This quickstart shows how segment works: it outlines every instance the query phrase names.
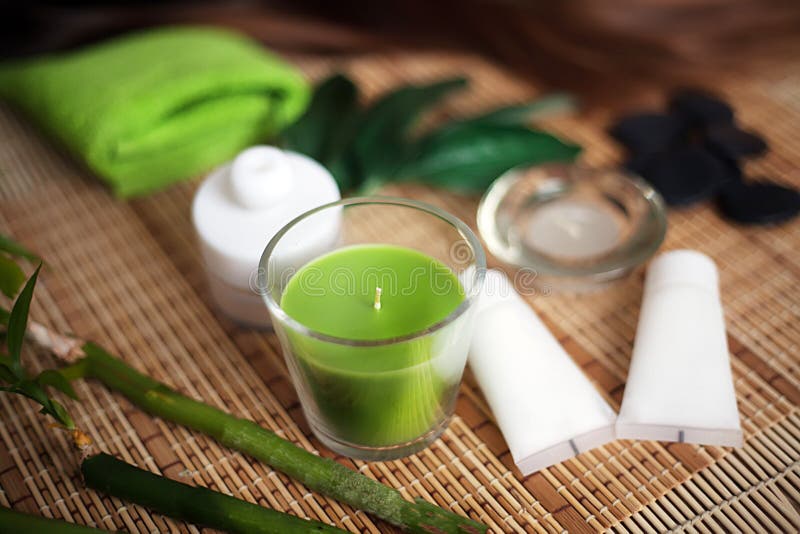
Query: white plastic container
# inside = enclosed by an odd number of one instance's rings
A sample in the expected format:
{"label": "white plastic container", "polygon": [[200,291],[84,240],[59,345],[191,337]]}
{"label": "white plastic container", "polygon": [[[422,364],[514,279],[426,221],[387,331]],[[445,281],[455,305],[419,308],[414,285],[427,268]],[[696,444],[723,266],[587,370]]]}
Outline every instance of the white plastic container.
{"label": "white plastic container", "polygon": [[507,277],[501,271],[489,270],[486,274],[483,293],[479,302],[469,357],[470,366],[492,410],[508,445],[515,463],[524,476],[613,440],[616,414],[529,306],[514,289]]}
{"label": "white plastic container", "polygon": [[705,255],[692,250],[678,250],[662,254],[653,261],[648,270],[629,374],[617,425],[617,434],[619,438],[684,442],[725,446],[742,446],[742,434],[731,372],[722,306],[720,301],[717,269],[713,261]]}
{"label": "white plastic container", "polygon": [[[221,311],[233,319],[249,326],[270,327],[269,315],[256,285],[259,260],[269,240],[287,223],[302,213],[321,205],[340,200],[340,194],[336,182],[327,170],[315,161],[303,155],[267,146],[256,146],[243,151],[234,161],[219,168],[210,174],[199,187],[193,201],[192,216],[205,264],[212,296]],[[282,257],[276,259],[285,270],[297,269],[310,260],[330,250],[338,240],[340,227],[339,212],[332,212],[324,222],[302,228],[302,239]]]}

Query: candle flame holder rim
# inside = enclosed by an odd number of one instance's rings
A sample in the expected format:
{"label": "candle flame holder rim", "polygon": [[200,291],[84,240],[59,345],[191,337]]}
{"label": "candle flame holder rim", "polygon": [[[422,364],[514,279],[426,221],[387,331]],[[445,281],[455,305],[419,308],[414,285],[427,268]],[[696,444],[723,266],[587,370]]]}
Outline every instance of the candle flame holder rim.
{"label": "candle flame holder rim", "polygon": [[[459,318],[471,307],[477,303],[486,273],[486,256],[479,239],[466,223],[457,217],[434,205],[411,199],[391,196],[373,195],[347,198],[318,206],[299,215],[290,221],[277,232],[268,243],[261,257],[257,276],[262,298],[271,313],[296,331],[316,339],[335,344],[358,347],[370,347],[407,342],[427,336],[440,330]],[[442,320],[426,328],[401,336],[372,340],[342,338],[317,331],[304,325],[287,314],[269,291],[268,268],[271,256],[281,239],[298,224],[309,217],[328,209],[356,205],[389,205],[417,209],[436,217],[452,226],[473,251],[475,267],[474,280],[460,305]]]}

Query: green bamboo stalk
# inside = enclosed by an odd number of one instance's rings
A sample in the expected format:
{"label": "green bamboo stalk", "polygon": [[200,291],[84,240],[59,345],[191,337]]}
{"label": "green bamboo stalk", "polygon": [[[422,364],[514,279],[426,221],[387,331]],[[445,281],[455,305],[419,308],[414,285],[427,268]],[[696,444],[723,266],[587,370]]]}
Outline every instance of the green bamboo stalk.
{"label": "green bamboo stalk", "polygon": [[123,499],[132,501],[164,515],[221,530],[233,534],[249,534],[332,533],[346,534],[344,530],[313,520],[308,520],[262,507],[203,487],[190,486],[152,473],[105,454],[99,454],[82,461],[81,470],[87,486]]}
{"label": "green bamboo stalk", "polygon": [[97,379],[111,389],[119,392],[145,411],[201,432],[215,439],[226,446],[249,455],[301,482],[309,488],[365,511],[411,532],[426,534],[460,533],[473,534],[485,532],[486,526],[418,499],[414,502],[406,501],[399,492],[352,470],[330,459],[322,458],[299,447],[250,421],[235,417],[223,411],[180,394],[163,384],[137,371],[92,343],[82,345],[86,376]]}
{"label": "green bamboo stalk", "polygon": [[0,506],[0,532],[7,534],[27,534],[36,533],[59,534],[96,534],[108,532],[107,531],[54,519],[28,514]]}

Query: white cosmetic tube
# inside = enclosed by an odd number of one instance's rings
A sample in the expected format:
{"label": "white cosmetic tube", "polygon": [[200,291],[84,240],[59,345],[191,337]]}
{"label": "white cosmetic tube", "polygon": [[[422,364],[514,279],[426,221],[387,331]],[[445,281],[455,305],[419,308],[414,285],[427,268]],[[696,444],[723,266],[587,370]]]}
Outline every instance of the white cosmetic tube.
{"label": "white cosmetic tube", "polygon": [[501,271],[489,270],[486,276],[483,294],[479,302],[469,357],[470,366],[491,408],[508,445],[515,463],[524,476],[615,439],[614,426],[616,414],[529,306],[514,289],[507,277]]}
{"label": "white cosmetic tube", "polygon": [[683,442],[724,446],[742,446],[742,434],[732,377],[716,266],[710,258],[696,251],[680,250],[662,254],[652,262],[648,270],[629,374],[617,425],[618,438]]}

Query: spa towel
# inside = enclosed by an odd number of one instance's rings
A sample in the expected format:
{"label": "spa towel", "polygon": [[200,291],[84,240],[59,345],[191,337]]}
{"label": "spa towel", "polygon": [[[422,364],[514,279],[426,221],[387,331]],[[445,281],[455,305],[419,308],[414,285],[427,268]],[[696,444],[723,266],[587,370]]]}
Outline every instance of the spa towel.
{"label": "spa towel", "polygon": [[307,84],[297,70],[244,36],[224,30],[194,27],[170,27],[131,34],[73,52],[0,65],[0,97],[20,107],[47,132],[56,137],[108,183],[116,194],[123,197],[150,192],[175,181],[201,173],[230,158],[246,146],[262,141],[298,116],[303,111],[310,93]]}

